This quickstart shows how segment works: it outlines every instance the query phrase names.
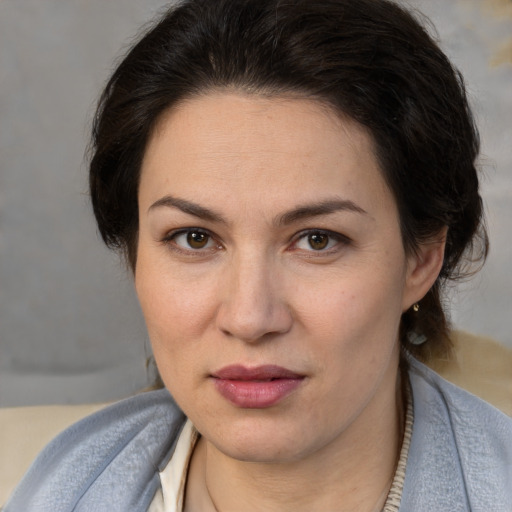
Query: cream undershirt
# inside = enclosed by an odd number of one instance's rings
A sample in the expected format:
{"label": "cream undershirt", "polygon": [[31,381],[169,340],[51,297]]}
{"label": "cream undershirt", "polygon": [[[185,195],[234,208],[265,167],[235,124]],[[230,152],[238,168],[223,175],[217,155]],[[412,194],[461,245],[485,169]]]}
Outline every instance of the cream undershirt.
{"label": "cream undershirt", "polygon": [[[183,504],[187,473],[190,460],[199,436],[197,431],[190,420],[187,420],[181,432],[174,452],[168,464],[160,474],[161,485],[148,509],[148,512],[183,512]],[[412,396],[410,385],[406,385],[407,406],[405,417],[405,425],[403,441],[397,466],[391,487],[384,506],[381,512],[398,512],[402,495],[407,459],[412,435],[413,419],[413,411]]]}
{"label": "cream undershirt", "polygon": [[187,420],[180,434],[173,454],[169,462],[160,474],[161,487],[157,492],[147,512],[182,512],[185,487],[188,468],[191,457],[199,436],[191,421]]}

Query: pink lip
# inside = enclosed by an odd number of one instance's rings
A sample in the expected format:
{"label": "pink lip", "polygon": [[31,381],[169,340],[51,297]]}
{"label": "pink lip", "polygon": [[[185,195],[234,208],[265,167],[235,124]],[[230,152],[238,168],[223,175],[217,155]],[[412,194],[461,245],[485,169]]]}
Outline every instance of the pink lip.
{"label": "pink lip", "polygon": [[222,396],[238,407],[245,408],[266,408],[276,404],[299,386],[303,380],[304,376],[275,365],[266,365],[252,368],[248,368],[240,365],[232,365],[221,369],[212,375],[216,388]]}

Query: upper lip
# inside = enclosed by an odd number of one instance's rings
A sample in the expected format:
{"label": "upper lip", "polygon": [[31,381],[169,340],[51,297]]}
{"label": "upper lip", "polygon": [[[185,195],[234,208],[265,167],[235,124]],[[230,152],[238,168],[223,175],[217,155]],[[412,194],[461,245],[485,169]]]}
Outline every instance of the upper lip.
{"label": "upper lip", "polygon": [[304,376],[288,369],[275,365],[263,365],[255,367],[246,367],[242,365],[229,365],[213,373],[212,377],[225,380],[250,381],[280,379],[296,379],[303,378]]}

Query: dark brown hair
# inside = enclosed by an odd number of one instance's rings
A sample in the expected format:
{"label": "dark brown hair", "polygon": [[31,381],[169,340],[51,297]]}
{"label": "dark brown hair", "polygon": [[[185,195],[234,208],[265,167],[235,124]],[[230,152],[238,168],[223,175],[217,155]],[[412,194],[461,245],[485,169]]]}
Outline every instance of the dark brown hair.
{"label": "dark brown hair", "polygon": [[[438,280],[421,302],[419,312],[407,311],[401,319],[400,340],[421,358],[449,348],[448,325],[441,301],[441,292],[446,280],[460,277],[468,271],[467,263],[485,259],[488,240],[482,224],[482,204],[475,161],[479,151],[479,141],[467,100],[462,77],[414,15],[389,0],[185,0],[166,12],[126,55],[113,74],[101,97],[95,119],[91,146],[90,187],[93,206],[100,232],[108,246],[122,249],[134,271],[137,257],[138,214],[137,194],[141,163],[151,132],[162,113],[180,101],[216,89],[228,88],[254,94],[274,95],[293,94],[318,100],[366,127],[373,138],[382,172],[398,204],[404,248],[409,252],[438,235],[444,226],[448,227],[444,263]],[[409,343],[412,332],[427,336],[428,342],[418,347]]]}

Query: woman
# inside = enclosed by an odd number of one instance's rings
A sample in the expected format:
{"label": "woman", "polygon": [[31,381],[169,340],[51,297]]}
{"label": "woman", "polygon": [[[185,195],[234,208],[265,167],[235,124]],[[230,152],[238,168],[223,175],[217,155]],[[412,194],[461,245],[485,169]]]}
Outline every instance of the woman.
{"label": "woman", "polygon": [[81,422],[57,438],[39,457],[4,510],[131,510],[172,511],[331,510],[335,511],[510,510],[512,506],[512,421],[495,409],[444,381],[416,360],[450,351],[447,322],[440,302],[443,284],[467,271],[465,263],[484,259],[487,247],[475,162],[479,145],[460,75],[413,16],[387,0],[189,0],[170,10],[131,50],[114,73],[101,98],[94,129],[90,170],[91,197],[100,232],[108,245],[123,250],[130,265],[165,390],[147,393],[119,403]]}

